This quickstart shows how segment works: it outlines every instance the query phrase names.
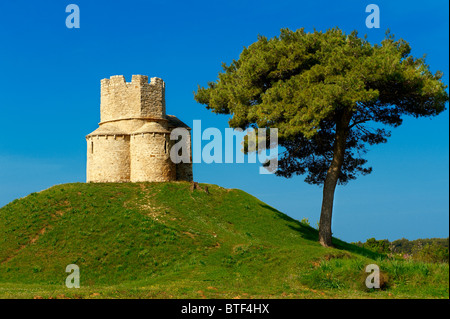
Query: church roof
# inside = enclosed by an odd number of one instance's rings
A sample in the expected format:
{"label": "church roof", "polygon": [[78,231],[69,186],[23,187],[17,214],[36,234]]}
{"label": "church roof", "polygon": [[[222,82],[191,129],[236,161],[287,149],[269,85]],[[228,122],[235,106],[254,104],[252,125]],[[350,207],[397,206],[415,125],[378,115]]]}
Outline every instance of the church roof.
{"label": "church roof", "polygon": [[167,117],[169,127],[174,128],[178,127],[182,127],[190,129],[190,127],[175,116],[171,115],[166,115],[166,119]]}
{"label": "church roof", "polygon": [[170,131],[169,131],[162,126],[157,122],[147,122],[141,127],[137,130],[132,133],[132,134],[147,133],[166,133],[170,134]]}
{"label": "church roof", "polygon": [[101,125],[101,126],[91,133],[86,136],[86,137],[90,136],[107,135],[128,135],[130,134],[126,132],[121,130],[114,126],[110,125],[106,126],[107,125]]}

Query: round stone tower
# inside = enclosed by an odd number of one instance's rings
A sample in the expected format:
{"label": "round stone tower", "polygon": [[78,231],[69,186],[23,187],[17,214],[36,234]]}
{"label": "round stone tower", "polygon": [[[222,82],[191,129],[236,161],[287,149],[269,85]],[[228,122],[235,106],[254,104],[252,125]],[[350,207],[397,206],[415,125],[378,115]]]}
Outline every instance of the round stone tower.
{"label": "round stone tower", "polygon": [[176,180],[176,172],[175,165],[170,158],[170,131],[167,130],[167,124],[165,120],[159,122],[153,121],[145,124],[139,129],[131,134],[130,143],[131,165],[131,174],[130,179],[132,182],[151,181],[171,181]]}
{"label": "round stone tower", "polygon": [[111,125],[106,125],[99,128],[87,136],[87,182],[126,182],[130,181],[130,159],[129,144],[130,136],[126,133]]}

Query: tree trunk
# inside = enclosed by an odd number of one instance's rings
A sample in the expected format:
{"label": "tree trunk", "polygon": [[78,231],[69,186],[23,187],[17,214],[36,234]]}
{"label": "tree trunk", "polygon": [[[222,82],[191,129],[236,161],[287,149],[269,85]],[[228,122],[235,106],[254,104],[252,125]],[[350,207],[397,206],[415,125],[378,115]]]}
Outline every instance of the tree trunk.
{"label": "tree trunk", "polygon": [[319,227],[319,241],[322,246],[328,247],[332,247],[332,233],[331,228],[333,204],[335,189],[339,178],[340,172],[344,159],[347,138],[349,129],[348,126],[351,118],[351,114],[342,114],[338,120],[336,126],[336,133],[334,145],[333,157],[324,182],[322,206]]}

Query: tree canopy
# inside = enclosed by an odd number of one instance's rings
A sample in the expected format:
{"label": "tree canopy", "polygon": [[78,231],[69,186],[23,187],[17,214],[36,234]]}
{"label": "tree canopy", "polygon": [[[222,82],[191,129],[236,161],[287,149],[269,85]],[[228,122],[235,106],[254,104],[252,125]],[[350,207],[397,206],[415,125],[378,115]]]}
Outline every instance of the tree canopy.
{"label": "tree canopy", "polygon": [[238,60],[233,60],[229,66],[223,64],[223,71],[216,82],[209,82],[206,88],[200,87],[194,98],[217,114],[232,114],[229,126],[244,129],[250,127],[278,128],[279,145],[286,149],[279,162],[278,175],[287,177],[306,174],[306,183],[323,184],[333,156],[333,146],[337,117],[345,111],[351,112],[345,155],[338,182],[344,184],[356,177],[358,173],[367,174],[371,172],[371,167],[365,167],[366,161],[362,156],[366,151],[366,146],[385,142],[390,132],[376,123],[396,127],[402,123],[402,115],[412,115],[416,117],[436,115],[443,111],[448,98],[445,85],[441,82],[442,72],[431,73],[424,59],[410,56],[411,47],[405,40],[395,40],[393,35],[388,34],[381,44],[371,44],[364,38],[360,38],[355,31],[348,35],[337,28],[323,32],[306,33],[303,29],[295,31],[283,29],[280,36],[269,39],[259,35],[258,41],[243,50]]}

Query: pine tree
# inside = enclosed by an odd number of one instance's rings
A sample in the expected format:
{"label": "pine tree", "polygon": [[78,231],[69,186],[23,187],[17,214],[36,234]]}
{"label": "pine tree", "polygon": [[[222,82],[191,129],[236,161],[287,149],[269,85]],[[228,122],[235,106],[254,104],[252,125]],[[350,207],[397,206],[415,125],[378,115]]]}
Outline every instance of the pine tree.
{"label": "pine tree", "polygon": [[411,48],[407,42],[388,33],[382,43],[373,45],[364,38],[360,38],[356,31],[346,34],[337,28],[323,32],[306,33],[303,28],[295,31],[283,28],[279,37],[269,38],[258,36],[258,41],[243,50],[238,60],[233,60],[230,65],[223,64],[223,72],[219,73],[217,81],[208,83],[207,87],[199,87],[194,98],[213,112],[232,115],[228,125],[234,128],[278,128],[279,145],[285,150],[281,156],[276,174],[285,177],[306,174],[306,183],[323,185],[323,196],[319,228],[319,242],[325,246],[332,246],[331,220],[336,184],[345,184],[356,178],[358,174],[367,175],[373,170],[365,165],[367,160],[363,158],[368,146],[386,142],[391,132],[385,128],[401,126],[403,115],[411,115],[415,117],[435,116],[443,111],[448,100],[447,87],[441,80],[442,72],[431,73],[424,59],[410,56]]}

